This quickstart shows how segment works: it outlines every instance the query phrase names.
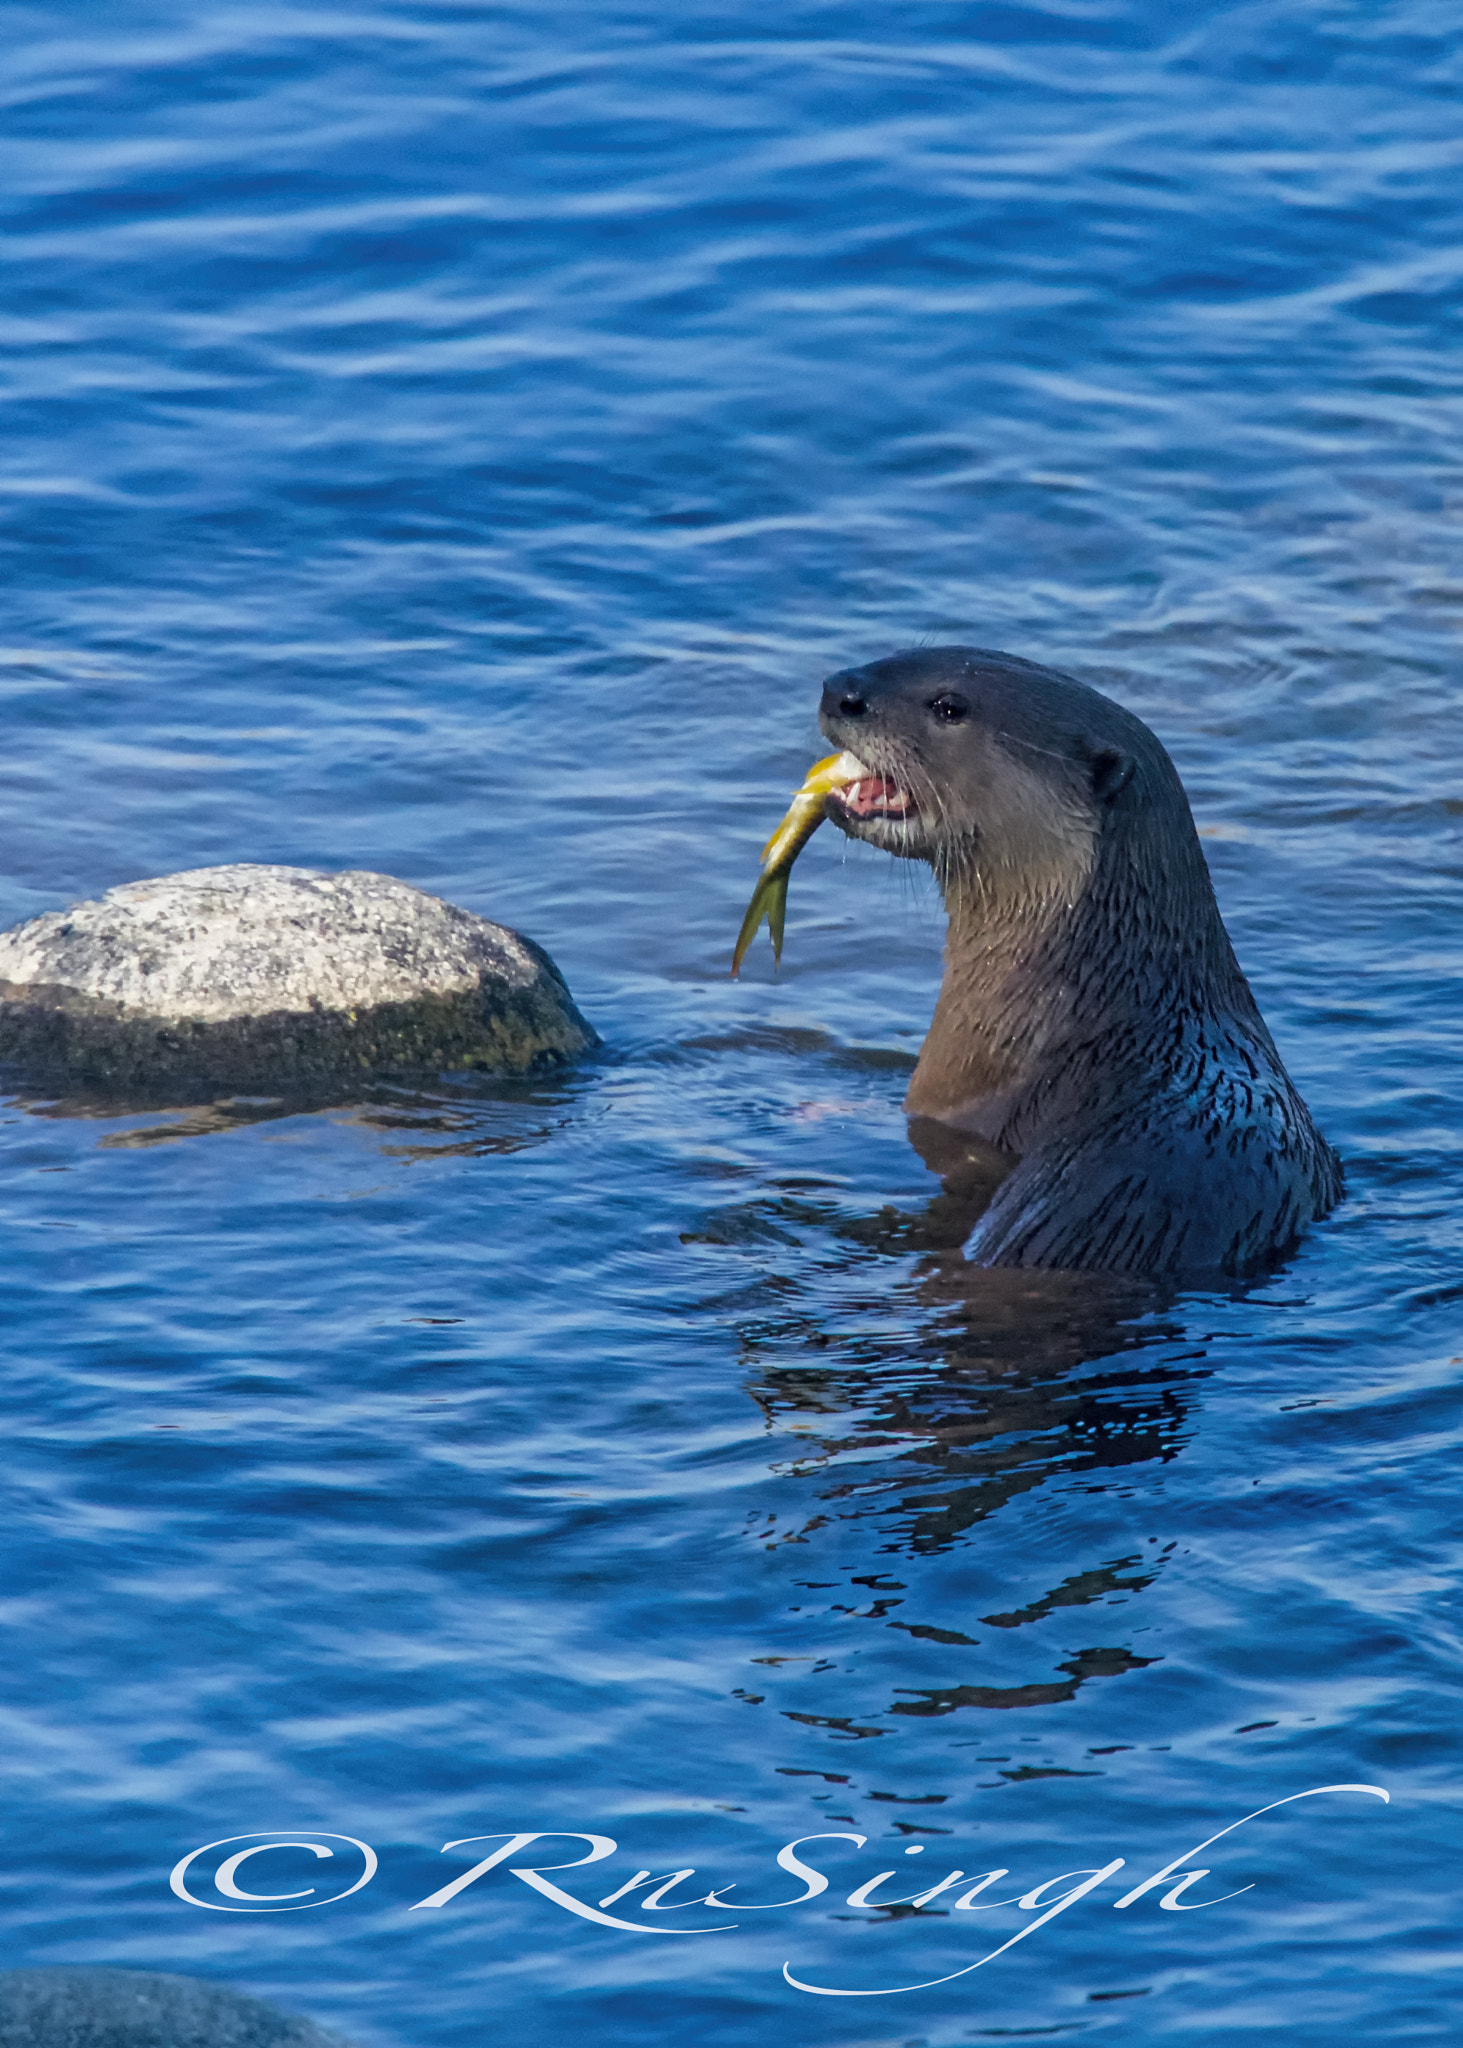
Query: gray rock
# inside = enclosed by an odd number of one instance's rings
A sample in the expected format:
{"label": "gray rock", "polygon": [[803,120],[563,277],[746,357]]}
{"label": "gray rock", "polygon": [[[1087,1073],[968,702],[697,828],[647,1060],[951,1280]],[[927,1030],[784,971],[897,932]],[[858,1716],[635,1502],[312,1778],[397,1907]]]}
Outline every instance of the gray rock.
{"label": "gray rock", "polygon": [[318,1088],[382,1073],[464,1071],[524,1074],[563,1065],[598,1044],[549,956],[529,939],[389,877],[360,870],[334,874],[280,866],[234,864],[126,884],[88,902],[39,916],[0,934],[0,1062],[52,1077],[144,1089],[195,1080],[265,1090]]}
{"label": "gray rock", "polygon": [[0,1972],[0,2048],[349,2048],[343,2037],[306,2020],[290,2016],[262,2001],[204,1981],[172,1975],[83,1967],[58,1967]]}

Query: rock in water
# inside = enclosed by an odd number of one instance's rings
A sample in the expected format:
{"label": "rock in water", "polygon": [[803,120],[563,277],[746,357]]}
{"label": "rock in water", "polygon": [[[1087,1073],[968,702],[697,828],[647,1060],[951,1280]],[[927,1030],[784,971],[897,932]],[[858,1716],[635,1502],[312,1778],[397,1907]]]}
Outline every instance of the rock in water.
{"label": "rock in water", "polygon": [[0,2048],[349,2048],[342,2036],[226,1988],[180,1976],[86,1967],[58,1967],[0,1972]]}
{"label": "rock in water", "polygon": [[52,1078],[145,1089],[191,1081],[265,1090],[319,1088],[390,1072],[484,1071],[515,1076],[561,1066],[598,1044],[550,957],[529,939],[390,877],[361,870],[334,874],[282,866],[231,864],[121,885],[97,899],[31,919],[0,935],[0,1061]]}

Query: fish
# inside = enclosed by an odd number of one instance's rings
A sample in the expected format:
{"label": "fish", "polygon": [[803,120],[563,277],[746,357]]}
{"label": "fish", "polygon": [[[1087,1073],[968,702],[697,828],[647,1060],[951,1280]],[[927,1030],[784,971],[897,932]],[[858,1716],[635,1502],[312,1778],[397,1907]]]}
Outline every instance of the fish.
{"label": "fish", "polygon": [[776,962],[781,960],[788,880],[799,853],[824,819],[824,799],[830,792],[865,779],[870,771],[852,753],[842,752],[817,761],[810,770],[779,825],[763,849],[759,878],[737,938],[731,972],[736,977],[745,955],[764,918],[769,928]]}

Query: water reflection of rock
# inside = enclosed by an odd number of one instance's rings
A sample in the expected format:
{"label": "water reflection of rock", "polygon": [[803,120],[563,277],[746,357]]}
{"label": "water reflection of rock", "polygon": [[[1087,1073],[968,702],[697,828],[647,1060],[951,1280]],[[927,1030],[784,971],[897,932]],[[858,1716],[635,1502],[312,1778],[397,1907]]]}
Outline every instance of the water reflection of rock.
{"label": "water reflection of rock", "polygon": [[16,1089],[5,1096],[8,1106],[38,1118],[121,1124],[98,1138],[101,1149],[145,1149],[190,1138],[207,1137],[300,1116],[323,1116],[397,1140],[380,1146],[385,1155],[410,1159],[515,1153],[539,1145],[572,1120],[581,1093],[570,1084],[549,1089],[541,1084],[499,1080],[422,1089],[384,1084],[340,1090],[264,1095],[222,1093],[210,1099],[181,1099],[157,1092],[112,1093],[75,1090],[59,1095]]}
{"label": "water reflection of rock", "polygon": [[[796,1286],[775,1311],[742,1326],[756,1402],[781,1429],[814,1423],[785,1472],[816,1484],[820,1511],[801,1526],[863,1524],[877,1537],[878,1571],[852,1578],[875,1595],[866,1617],[961,1655],[990,1630],[1017,1630],[1063,1609],[1083,1609],[1141,1593],[1163,1566],[1165,1551],[1095,1559],[1034,1599],[980,1615],[901,1617],[899,1563],[947,1553],[1008,1504],[1058,1479],[1101,1491],[1135,1467],[1176,1457],[1190,1432],[1195,1385],[1209,1370],[1161,1295],[1146,1284],[1078,1273],[993,1271],[969,1266],[959,1251],[974,1190],[947,1186],[922,1212],[834,1222],[839,1239],[865,1254],[842,1265],[836,1298],[814,1314]],[[1072,1699],[1084,1684],[1153,1664],[1126,1645],[1100,1642],[1073,1649],[1026,1684],[965,1683],[902,1688],[886,1714],[929,1718],[960,1710],[1042,1707]],[[885,1732],[856,1720],[796,1713],[792,1718],[854,1737]],[[789,1203],[764,1220],[797,1227]],[[896,1267],[887,1254],[917,1252]]]}

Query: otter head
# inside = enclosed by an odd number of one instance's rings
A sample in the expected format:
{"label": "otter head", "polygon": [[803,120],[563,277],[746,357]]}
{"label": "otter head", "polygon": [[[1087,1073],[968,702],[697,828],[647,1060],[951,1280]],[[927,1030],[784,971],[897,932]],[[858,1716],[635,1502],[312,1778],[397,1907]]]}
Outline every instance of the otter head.
{"label": "otter head", "polygon": [[931,865],[950,899],[1074,905],[1092,876],[1103,834],[1149,752],[1163,753],[1139,721],[1083,684],[1017,658],[971,647],[910,650],[832,676],[824,686],[819,723],[831,741],[867,765],[870,775],[827,798],[826,815],[848,835]]}

